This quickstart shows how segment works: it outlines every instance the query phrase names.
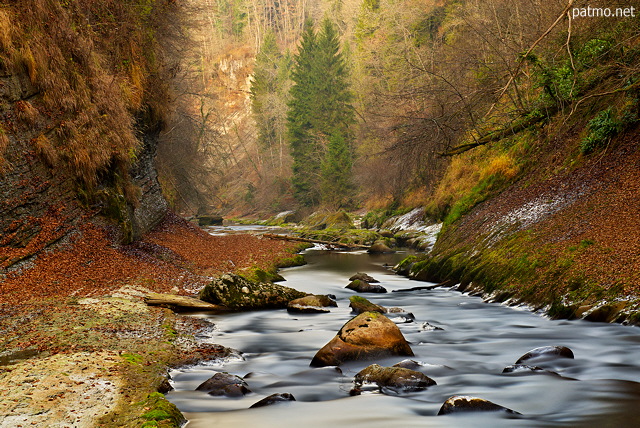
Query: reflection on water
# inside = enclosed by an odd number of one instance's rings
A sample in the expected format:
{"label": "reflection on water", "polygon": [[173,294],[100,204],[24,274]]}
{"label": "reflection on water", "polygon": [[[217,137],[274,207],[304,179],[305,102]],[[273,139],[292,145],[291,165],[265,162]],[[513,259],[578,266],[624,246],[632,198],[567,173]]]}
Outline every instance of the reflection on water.
{"label": "reflection on water", "polygon": [[[397,293],[391,291],[425,285],[393,274],[382,265],[398,262],[405,254],[373,256],[360,251],[355,253],[311,251],[306,254],[308,265],[284,270],[287,285],[309,293],[337,295],[339,307],[326,314],[289,314],[283,310],[207,316],[217,327],[206,340],[243,351],[245,359],[227,362],[223,367],[199,366],[172,372],[175,389],[167,397],[183,411],[189,420],[189,428],[218,426],[267,427],[418,427],[610,427],[640,426],[640,415],[637,411],[640,394],[640,332],[637,328],[580,321],[552,321],[530,312],[493,304],[447,289],[439,289]],[[344,288],[355,272],[366,272],[380,280],[389,293],[366,295],[369,300],[388,307],[397,306],[415,314],[416,322],[398,324],[416,354],[414,359],[425,363],[424,371],[439,384],[422,391],[400,396],[389,396],[373,392],[354,397],[349,396],[354,374],[372,362],[351,363],[335,368],[311,369],[309,364],[315,352],[333,337],[341,326],[351,317],[348,299],[354,292]],[[562,375],[520,373],[502,374],[502,370],[530,349],[546,345],[563,345],[573,349],[575,360],[562,359],[544,363],[543,367]],[[443,402],[452,395],[478,396],[520,412],[522,416],[497,413],[435,416]],[[194,388],[219,370],[245,377],[253,393],[239,399],[212,397]],[[247,408],[267,395],[289,391],[298,401],[254,409]],[[391,365],[402,359],[398,357],[374,361],[383,365]],[[432,330],[420,328],[425,321],[444,330]]]}

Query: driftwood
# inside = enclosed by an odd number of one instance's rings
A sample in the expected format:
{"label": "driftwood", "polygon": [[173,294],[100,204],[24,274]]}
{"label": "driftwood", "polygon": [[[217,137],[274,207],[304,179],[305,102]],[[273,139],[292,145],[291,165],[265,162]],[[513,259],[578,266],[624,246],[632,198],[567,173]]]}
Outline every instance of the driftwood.
{"label": "driftwood", "polygon": [[152,306],[159,306],[171,309],[176,312],[193,312],[200,311],[223,312],[229,311],[229,308],[219,305],[209,303],[192,297],[175,295],[174,294],[150,293],[144,298],[145,304]]}
{"label": "driftwood", "polygon": [[286,235],[270,234],[265,234],[261,236],[272,239],[288,240],[289,241],[295,241],[321,244],[329,246],[350,249],[368,249],[371,247],[365,245],[344,243],[332,241],[327,241],[312,239],[298,237]]}

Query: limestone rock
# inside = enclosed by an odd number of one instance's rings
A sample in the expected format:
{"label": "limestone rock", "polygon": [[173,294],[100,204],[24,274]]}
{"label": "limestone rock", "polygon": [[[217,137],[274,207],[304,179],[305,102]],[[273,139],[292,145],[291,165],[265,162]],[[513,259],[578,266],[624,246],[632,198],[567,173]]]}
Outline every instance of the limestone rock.
{"label": "limestone rock", "polygon": [[209,395],[216,396],[240,397],[250,392],[247,384],[241,377],[227,373],[217,373],[209,379],[198,386],[195,390],[207,392]]}
{"label": "limestone rock", "polygon": [[356,374],[354,381],[356,389],[360,389],[364,383],[375,383],[382,392],[392,392],[397,394],[422,390],[437,383],[423,373],[411,369],[400,367],[384,367],[374,364],[367,367]]}
{"label": "limestone rock", "polygon": [[215,304],[225,306],[233,310],[249,310],[272,309],[286,308],[290,301],[306,296],[306,293],[301,292],[289,287],[271,283],[254,283],[236,274],[225,274],[206,285],[199,295],[200,299]]}
{"label": "limestone rock", "polygon": [[438,415],[445,415],[454,413],[486,411],[493,412],[501,411],[506,413],[519,414],[517,412],[481,398],[466,396],[452,396],[446,400],[439,410]]}
{"label": "limestone rock", "polygon": [[311,366],[319,367],[323,366],[338,365],[344,362],[369,359],[396,355],[405,356],[414,356],[413,352],[397,326],[385,316],[376,312],[364,312],[351,319],[344,325],[333,339],[318,351],[311,362]]}

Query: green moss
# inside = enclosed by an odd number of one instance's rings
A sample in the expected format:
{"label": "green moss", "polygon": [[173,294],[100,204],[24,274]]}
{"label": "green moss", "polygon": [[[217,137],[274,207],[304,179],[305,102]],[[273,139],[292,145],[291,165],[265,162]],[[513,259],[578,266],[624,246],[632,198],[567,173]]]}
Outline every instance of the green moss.
{"label": "green moss", "polygon": [[349,300],[353,303],[370,304],[370,303],[366,298],[356,295],[352,295],[354,296],[350,296]]}

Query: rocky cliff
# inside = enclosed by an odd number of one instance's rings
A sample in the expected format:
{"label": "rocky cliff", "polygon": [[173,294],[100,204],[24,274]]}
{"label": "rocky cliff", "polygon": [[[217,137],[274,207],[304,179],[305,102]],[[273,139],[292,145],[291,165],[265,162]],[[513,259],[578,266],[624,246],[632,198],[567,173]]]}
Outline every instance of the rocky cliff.
{"label": "rocky cliff", "polygon": [[[113,236],[122,241],[129,241],[140,236],[162,220],[167,210],[154,167],[154,158],[167,98],[161,83],[162,66],[158,57],[151,53],[159,50],[154,35],[154,30],[169,3],[159,2],[145,9],[127,8],[116,2],[59,3],[28,0],[19,4],[0,8],[0,151],[0,268],[6,270],[50,247],[78,230],[78,225],[91,219],[112,226]],[[108,14],[103,8],[112,6]]]}

